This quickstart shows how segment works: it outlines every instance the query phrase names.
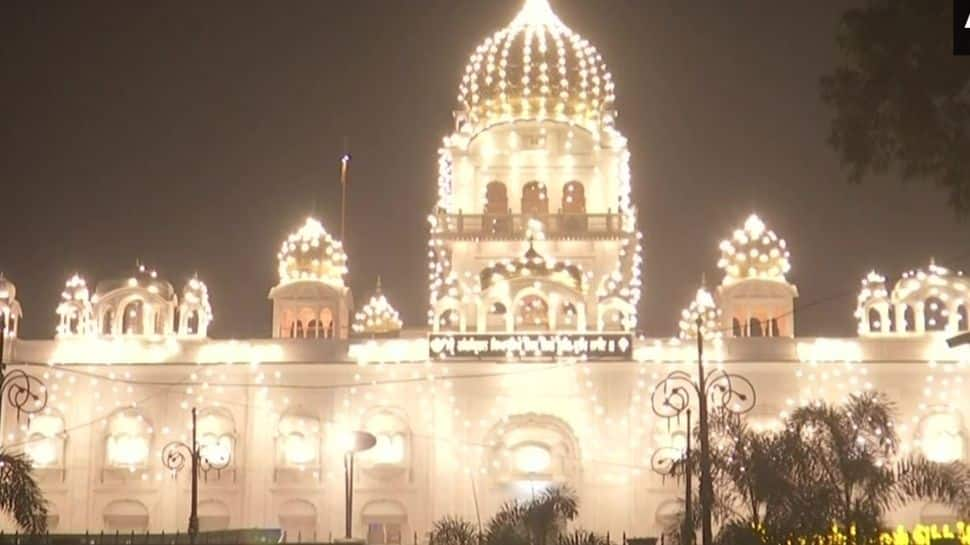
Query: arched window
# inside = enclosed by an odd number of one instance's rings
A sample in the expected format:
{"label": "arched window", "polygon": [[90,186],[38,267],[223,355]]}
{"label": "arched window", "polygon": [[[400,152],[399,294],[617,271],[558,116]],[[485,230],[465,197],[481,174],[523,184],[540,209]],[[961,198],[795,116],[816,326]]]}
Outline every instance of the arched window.
{"label": "arched window", "polygon": [[758,318],[752,317],[749,321],[749,337],[763,337],[762,322]]}
{"label": "arched window", "polygon": [[330,339],[334,338],[334,325],[333,312],[328,308],[326,308],[321,311],[319,321],[321,329],[320,337]]}
{"label": "arched window", "polygon": [[967,305],[962,304],[957,307],[957,312],[958,320],[957,329],[961,331],[965,331],[970,329],[970,324],[968,324],[968,314]]}
{"label": "arched window", "polygon": [[776,337],[780,336],[780,332],[778,320],[777,318],[771,318],[770,322],[771,336]]}
{"label": "arched window", "polygon": [[562,204],[561,204],[563,212],[569,214],[585,214],[586,210],[586,201],[584,188],[583,184],[577,181],[573,181],[566,183],[563,189]]}
{"label": "arched window", "polygon": [[307,337],[312,338],[326,338],[326,331],[323,326],[319,320],[314,319],[308,322],[307,329]]}
{"label": "arched window", "polygon": [[391,409],[379,409],[364,420],[364,428],[376,436],[377,441],[375,447],[361,454],[366,468],[380,472],[400,470],[406,468],[409,457],[409,441],[410,433],[408,424],[398,411]]}
{"label": "arched window", "polygon": [[218,500],[210,500],[201,501],[198,505],[198,519],[200,531],[219,531],[228,529],[230,525],[230,509],[226,504]]}
{"label": "arched window", "polygon": [[290,500],[281,506],[279,516],[280,529],[283,531],[283,543],[316,542],[317,511],[313,504],[304,500]]}
{"label": "arched window", "polygon": [[906,305],[904,309],[903,316],[903,323],[899,325],[902,325],[901,330],[907,332],[912,332],[916,331],[916,326],[915,313],[914,309],[910,305]]}
{"label": "arched window", "polygon": [[293,338],[306,338],[306,336],[303,322],[300,320],[296,320],[294,324],[295,329],[293,334]]}
{"label": "arched window", "polygon": [[966,434],[961,415],[952,411],[940,411],[928,415],[921,420],[918,428],[919,444],[924,456],[929,460],[934,462],[945,463],[964,460],[966,456]]}
{"label": "arched window", "polygon": [[399,545],[403,543],[402,537],[404,533],[403,529],[407,522],[407,515],[404,506],[397,501],[389,500],[378,500],[365,504],[361,513],[361,517],[367,528],[367,545]]}
{"label": "arched window", "polygon": [[25,454],[29,457],[35,468],[58,468],[63,467],[63,458],[66,434],[64,420],[60,415],[49,409],[45,413],[36,415],[30,419],[27,431],[27,442],[24,447]]}
{"label": "arched window", "polygon": [[148,465],[153,428],[150,422],[136,409],[131,408],[118,411],[109,419],[107,431],[106,448],[106,465],[111,468],[140,468]]}
{"label": "arched window", "polygon": [[896,313],[896,309],[894,305],[890,305],[888,311],[889,331],[896,331],[897,326]]}
{"label": "arched window", "polygon": [[503,215],[508,213],[509,208],[507,190],[506,185],[499,181],[494,181],[487,184],[486,189],[486,199],[484,213],[487,215]]}
{"label": "arched window", "polygon": [[938,297],[930,297],[924,303],[924,331],[941,331],[946,328],[948,319],[948,313],[945,305]]}
{"label": "arched window", "polygon": [[515,321],[517,329],[524,330],[549,330],[549,307],[547,302],[541,297],[537,295],[528,295],[517,302],[516,316]]}
{"label": "arched window", "polygon": [[576,330],[579,325],[579,314],[576,306],[570,302],[566,302],[561,305],[559,314],[557,317],[557,329],[568,330]]}
{"label": "arched window", "polygon": [[317,464],[320,458],[320,420],[314,416],[305,413],[291,412],[282,416],[279,423],[277,439],[277,465],[286,468],[301,468]]}
{"label": "arched window", "polygon": [[882,327],[879,311],[875,308],[870,308],[867,313],[868,323],[868,328],[869,332],[876,333],[880,332]]}
{"label": "arched window", "polygon": [[187,334],[192,335],[198,334],[199,328],[199,310],[191,310],[187,318]]}
{"label": "arched window", "polygon": [[198,431],[200,450],[201,454],[215,466],[224,468],[233,463],[236,435],[234,421],[230,412],[221,408],[205,408],[198,415]]}
{"label": "arched window", "polygon": [[109,503],[105,508],[104,513],[104,529],[109,532],[122,534],[131,532],[140,533],[147,531],[149,524],[149,513],[145,505],[138,501],[132,500],[122,500]]}
{"label": "arched window", "polygon": [[108,336],[112,335],[113,331],[114,313],[111,309],[107,309],[102,317],[101,330],[102,335]]}
{"label": "arched window", "polygon": [[732,318],[732,332],[734,337],[738,338],[743,336],[743,332],[741,322],[738,318]]}
{"label": "arched window", "polygon": [[154,333],[158,335],[164,334],[164,320],[163,315],[161,311],[155,313],[154,320]]}
{"label": "arched window", "polygon": [[128,303],[123,309],[122,322],[122,333],[126,335],[144,335],[144,321],[143,317],[144,309],[144,303],[140,300],[135,300]]}
{"label": "arched window", "polygon": [[528,183],[523,187],[521,208],[523,215],[544,215],[548,214],[549,208],[549,204],[546,187],[545,185],[537,181],[533,181]]}

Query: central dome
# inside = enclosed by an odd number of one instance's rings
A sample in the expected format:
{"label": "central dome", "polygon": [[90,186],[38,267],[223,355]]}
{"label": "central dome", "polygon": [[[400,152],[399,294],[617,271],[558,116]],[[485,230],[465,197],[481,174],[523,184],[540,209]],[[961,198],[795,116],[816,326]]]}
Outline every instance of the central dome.
{"label": "central dome", "polygon": [[613,118],[614,84],[602,57],[591,44],[568,28],[553,12],[547,0],[526,0],[525,5],[510,25],[489,37],[472,54],[460,86],[459,101],[473,126],[481,127],[512,120],[557,119],[589,127],[604,123],[610,124]]}

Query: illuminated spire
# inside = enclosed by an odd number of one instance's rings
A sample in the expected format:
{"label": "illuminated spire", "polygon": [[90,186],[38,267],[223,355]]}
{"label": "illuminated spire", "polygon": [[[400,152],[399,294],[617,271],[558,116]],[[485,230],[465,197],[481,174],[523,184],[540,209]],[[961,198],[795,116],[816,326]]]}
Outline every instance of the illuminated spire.
{"label": "illuminated spire", "polygon": [[548,0],[525,0],[525,3],[513,22],[511,26],[537,26],[541,25],[552,26],[557,26],[562,25],[561,20],[556,16],[551,7]]}

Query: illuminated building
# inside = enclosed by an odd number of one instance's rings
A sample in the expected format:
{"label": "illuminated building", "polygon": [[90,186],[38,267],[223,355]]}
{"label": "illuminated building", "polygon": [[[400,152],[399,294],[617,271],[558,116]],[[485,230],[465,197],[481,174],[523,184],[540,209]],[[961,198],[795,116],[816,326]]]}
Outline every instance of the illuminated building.
{"label": "illuminated building", "polygon": [[[207,337],[214,314],[204,278],[186,277],[182,291],[145,264],[122,276],[89,284],[79,274],[68,279],[57,309],[28,309],[31,321],[57,314],[52,340],[24,340],[17,335],[23,313],[13,282],[0,276],[0,307],[6,326],[6,362],[40,376],[48,386],[48,408],[29,418],[4,410],[3,445],[31,456],[51,504],[52,531],[184,531],[189,509],[187,475],[174,477],[161,466],[160,451],[168,441],[187,439],[191,407],[198,407],[203,454],[228,466],[206,474],[201,489],[201,528],[283,527],[291,540],[324,540],[341,532],[343,523],[342,440],[347,430],[366,429],[377,437],[377,446],[358,457],[354,532],[374,543],[401,543],[426,534],[434,520],[446,515],[489,516],[507,499],[566,482],[581,494],[581,526],[620,535],[658,535],[677,508],[678,487],[651,471],[651,456],[658,447],[684,445],[683,423],[658,420],[649,407],[652,385],[674,366],[693,367],[697,318],[701,318],[711,365],[736,367],[754,382],[759,394],[751,425],[768,428],[799,404],[875,389],[887,392],[900,406],[898,429],[907,450],[919,449],[940,462],[967,457],[964,383],[968,354],[945,347],[945,337],[967,329],[967,280],[936,263],[902,276],[892,290],[876,272],[866,277],[857,303],[857,338],[796,338],[794,260],[785,241],[756,216],[749,217],[719,245],[708,249],[725,275],[715,286],[701,288],[679,318],[679,338],[645,338],[635,335],[641,292],[641,248],[626,140],[616,127],[614,81],[597,49],[558,20],[545,0],[529,0],[510,25],[487,38],[472,54],[460,84],[454,131],[444,138],[438,157],[438,193],[429,216],[429,320],[417,329],[403,329],[391,295],[379,290],[358,309],[348,284],[352,269],[342,246],[317,219],[309,218],[281,243],[277,285],[270,288],[272,330],[262,339],[216,340]],[[899,518],[917,519],[921,505]]]}

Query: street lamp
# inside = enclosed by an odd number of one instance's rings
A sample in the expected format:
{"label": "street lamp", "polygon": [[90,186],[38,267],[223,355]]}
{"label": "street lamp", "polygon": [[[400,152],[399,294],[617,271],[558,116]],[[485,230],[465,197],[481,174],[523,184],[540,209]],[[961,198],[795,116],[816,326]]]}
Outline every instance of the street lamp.
{"label": "street lamp", "polygon": [[188,531],[191,543],[195,543],[199,531],[198,508],[198,479],[200,470],[205,471],[226,469],[231,461],[231,455],[219,460],[213,460],[203,455],[202,446],[197,443],[197,409],[192,407],[192,432],[191,445],[178,441],[169,442],[162,450],[162,463],[175,474],[185,467],[186,461],[190,461],[191,479],[191,504]]}
{"label": "street lamp", "polygon": [[352,541],[353,482],[354,455],[359,452],[363,452],[372,448],[376,445],[377,439],[373,434],[365,431],[354,431],[347,434],[343,439],[345,479],[345,540]]}
{"label": "street lamp", "polygon": [[[713,541],[712,514],[713,500],[713,484],[711,478],[711,466],[709,416],[709,407],[740,415],[752,410],[756,402],[756,393],[751,382],[745,377],[718,369],[706,375],[703,360],[703,318],[699,316],[696,322],[697,332],[697,375],[696,380],[688,372],[681,370],[671,371],[655,388],[651,397],[653,411],[659,416],[666,418],[676,418],[689,413],[693,400],[698,404],[698,432],[700,444],[699,460],[700,476],[700,499],[703,545],[711,545]],[[689,476],[691,468],[687,466],[686,471]],[[686,507],[686,513],[690,514],[690,507]],[[688,427],[688,437],[693,431]]]}

